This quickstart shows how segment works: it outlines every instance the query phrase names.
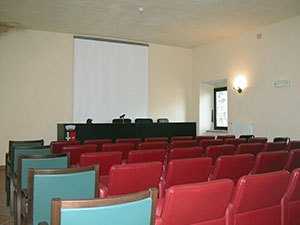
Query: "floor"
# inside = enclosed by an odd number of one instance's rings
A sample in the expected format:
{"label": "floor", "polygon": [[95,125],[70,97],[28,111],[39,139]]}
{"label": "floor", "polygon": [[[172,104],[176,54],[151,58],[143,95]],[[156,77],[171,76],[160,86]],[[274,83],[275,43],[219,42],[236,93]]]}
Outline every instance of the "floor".
{"label": "floor", "polygon": [[6,200],[5,183],[5,169],[1,167],[0,170],[0,225],[13,225],[13,217],[10,216],[9,207],[6,207]]}

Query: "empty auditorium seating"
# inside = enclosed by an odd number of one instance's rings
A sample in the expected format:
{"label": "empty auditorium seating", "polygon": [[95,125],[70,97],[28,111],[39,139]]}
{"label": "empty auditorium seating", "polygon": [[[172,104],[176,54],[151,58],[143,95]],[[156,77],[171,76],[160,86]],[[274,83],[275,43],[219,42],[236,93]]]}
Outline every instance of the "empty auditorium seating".
{"label": "empty auditorium seating", "polygon": [[196,135],[195,140],[197,140],[197,144],[198,146],[201,140],[210,139],[215,139],[215,136],[197,136]]}
{"label": "empty auditorium seating", "polygon": [[198,157],[202,157],[203,153],[203,148],[201,147],[189,147],[187,148],[175,148],[171,149],[170,153],[168,157],[168,162],[174,159],[194,158]]}
{"label": "empty auditorium seating", "polygon": [[149,138],[145,138],[144,141],[145,142],[168,142],[168,137],[147,137]]}
{"label": "empty auditorium seating", "polygon": [[287,146],[286,150],[290,151],[291,150],[296,149],[300,149],[300,141],[299,140],[297,141],[290,141]]}
{"label": "empty auditorium seating", "polygon": [[289,153],[288,159],[286,165],[285,164],[285,169],[291,172],[295,169],[298,168],[300,168],[300,149],[293,149],[295,150],[291,150]]}
{"label": "empty auditorium seating", "polygon": [[202,140],[199,142],[199,146],[202,147],[204,151],[205,151],[208,146],[223,145],[224,143],[222,139],[204,139],[206,140]]}
{"label": "empty auditorium seating", "polygon": [[276,151],[274,152],[262,152],[258,154],[257,154],[253,168],[251,172],[253,174],[265,173],[270,172],[276,171],[283,170],[287,161],[288,156],[288,152],[286,151]]}
{"label": "empty auditorium seating", "polygon": [[138,147],[139,150],[154,149],[163,149],[168,150],[169,144],[166,142],[142,142],[144,143],[140,143]]}
{"label": "empty auditorium seating", "polygon": [[164,197],[165,193],[165,190],[172,186],[182,184],[193,183],[207,181],[208,179],[212,164],[212,158],[200,158],[180,159],[172,160],[168,163],[168,167],[165,180],[160,181],[159,193],[160,197]]}
{"label": "empty auditorium seating", "polygon": [[250,154],[242,154],[240,155],[227,155],[218,157],[215,164],[214,170],[211,176],[210,175],[210,180],[213,180],[227,178],[232,180],[235,184],[239,178],[245,175],[248,175],[252,168],[254,159],[254,155]]}
{"label": "empty auditorium seating", "polygon": [[171,138],[170,142],[177,141],[191,140],[194,138],[191,136],[175,136],[171,137]]}
{"label": "empty auditorium seating", "polygon": [[52,209],[51,214],[52,224],[59,224],[82,225],[84,224],[89,225],[93,224],[134,225],[154,225],[155,217],[155,208],[157,196],[157,189],[151,189],[149,190],[132,194],[109,198],[101,199],[74,200],[66,200],[56,199],[52,200]]}
{"label": "empty auditorium seating", "polygon": [[235,138],[235,135],[218,135],[216,139],[222,139],[223,141],[224,143],[226,139],[231,138]]}
{"label": "empty auditorium seating", "polygon": [[109,175],[109,179],[108,186],[100,185],[99,190],[99,196],[103,198],[103,197],[119,195],[133,193],[146,190],[153,187],[158,188],[160,177],[162,170],[162,162],[148,162],[146,163],[138,163],[122,165],[115,165],[111,167]]}
{"label": "empty auditorium seating", "polygon": [[101,152],[102,150],[102,145],[108,143],[112,143],[112,140],[110,139],[96,139],[92,140],[86,140],[85,139],[84,144],[96,144],[97,146],[97,152]]}
{"label": "empty auditorium seating", "polygon": [[128,158],[127,163],[134,163],[151,162],[158,161],[163,163],[165,159],[165,156],[166,150],[162,149],[156,149],[152,150],[146,150],[130,151],[128,155]]}
{"label": "empty auditorium seating", "polygon": [[256,175],[251,175],[240,178],[236,186],[234,194],[230,204],[229,205],[226,213],[228,225],[281,225],[281,200],[285,192],[289,178],[289,173],[286,171],[280,171],[278,172],[268,173]]}
{"label": "empty auditorium seating", "polygon": [[189,225],[193,224],[202,225],[225,225],[225,212],[231,197],[233,189],[233,182],[227,179],[214,181],[181,185],[177,185],[169,188],[164,199],[159,199],[157,204],[156,221],[155,225]]}
{"label": "empty auditorium seating", "polygon": [[233,145],[221,145],[217,146],[209,146],[207,147],[205,152],[205,156],[208,157],[212,158],[214,164],[217,158],[222,155],[233,155],[235,150],[235,146]]}
{"label": "empty auditorium seating", "polygon": [[135,145],[132,143],[115,143],[113,144],[103,144],[102,149],[103,152],[120,151],[122,152],[122,158],[123,160],[127,160],[128,156],[128,153],[133,150],[134,150]]}
{"label": "empty auditorium seating", "polygon": [[299,225],[300,223],[300,214],[299,216],[300,208],[300,170],[299,168],[294,170],[290,177],[290,180],[285,194],[283,200],[283,223],[281,224],[288,225]]}
{"label": "empty auditorium seating", "polygon": [[78,140],[74,141],[52,141],[50,144],[53,154],[60,153],[62,153],[62,148],[63,146],[72,145],[80,145],[80,141],[76,141]]}
{"label": "empty auditorium seating", "polygon": [[134,144],[134,148],[137,149],[138,149],[139,142],[140,144],[141,142],[141,138],[119,138],[115,140],[115,143],[132,143]]}
{"label": "empty auditorium seating", "polygon": [[265,144],[267,142],[267,138],[265,137],[253,137],[255,138],[250,138],[248,139],[248,143],[260,143]]}
{"label": "empty auditorium seating", "polygon": [[263,150],[264,145],[261,143],[248,143],[244,144],[240,144],[236,149],[236,154],[247,154],[249,153],[254,155],[255,156],[260,152]]}
{"label": "empty auditorium seating", "polygon": [[172,141],[170,144],[170,149],[175,148],[191,147],[193,147],[197,146],[197,141],[195,140],[184,140],[180,141]]}
{"label": "empty auditorium seating", "polygon": [[227,138],[226,140],[225,138],[224,144],[231,144],[235,145],[236,148],[239,144],[247,143],[246,142],[248,141],[244,138]]}
{"label": "empty auditorium seating", "polygon": [[284,142],[268,142],[264,144],[264,145],[263,151],[265,152],[276,151],[281,151],[286,149],[286,143]]}
{"label": "empty auditorium seating", "polygon": [[62,147],[62,151],[63,153],[70,152],[71,161],[71,165],[74,166],[78,163],[80,162],[80,158],[81,154],[85,153],[96,152],[97,147],[98,146],[93,144],[89,144],[87,145],[70,145],[64,146]]}

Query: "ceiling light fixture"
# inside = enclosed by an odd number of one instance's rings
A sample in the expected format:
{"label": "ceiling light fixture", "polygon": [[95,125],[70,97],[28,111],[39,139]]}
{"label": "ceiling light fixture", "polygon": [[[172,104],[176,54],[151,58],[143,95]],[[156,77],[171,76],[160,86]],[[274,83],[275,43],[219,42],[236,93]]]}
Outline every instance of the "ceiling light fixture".
{"label": "ceiling light fixture", "polygon": [[139,13],[143,13],[144,12],[144,8],[143,7],[139,7],[138,9]]}

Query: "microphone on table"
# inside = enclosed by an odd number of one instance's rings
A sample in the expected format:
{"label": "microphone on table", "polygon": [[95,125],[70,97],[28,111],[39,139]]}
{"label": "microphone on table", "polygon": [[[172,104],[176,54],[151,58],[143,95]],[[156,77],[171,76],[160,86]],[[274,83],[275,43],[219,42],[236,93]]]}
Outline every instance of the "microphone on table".
{"label": "microphone on table", "polygon": [[125,118],[125,114],[122,114],[120,117],[120,119],[124,119]]}

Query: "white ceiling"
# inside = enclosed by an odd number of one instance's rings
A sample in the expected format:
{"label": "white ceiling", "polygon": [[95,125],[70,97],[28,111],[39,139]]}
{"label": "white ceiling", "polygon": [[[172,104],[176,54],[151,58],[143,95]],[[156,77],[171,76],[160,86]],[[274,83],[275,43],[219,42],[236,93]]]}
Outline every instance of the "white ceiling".
{"label": "white ceiling", "polygon": [[[240,34],[257,28],[265,26],[300,15],[300,0],[0,0],[0,22],[17,22],[26,28],[40,30],[86,35],[116,38],[169,45],[192,48],[206,43]],[[144,13],[139,13],[138,7],[144,7]]]}

